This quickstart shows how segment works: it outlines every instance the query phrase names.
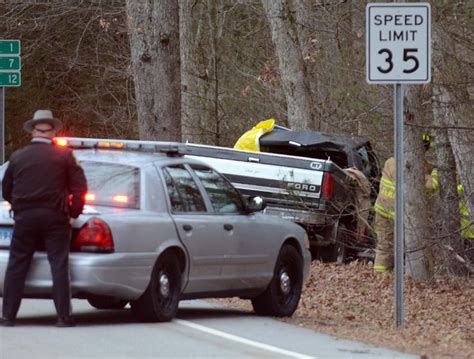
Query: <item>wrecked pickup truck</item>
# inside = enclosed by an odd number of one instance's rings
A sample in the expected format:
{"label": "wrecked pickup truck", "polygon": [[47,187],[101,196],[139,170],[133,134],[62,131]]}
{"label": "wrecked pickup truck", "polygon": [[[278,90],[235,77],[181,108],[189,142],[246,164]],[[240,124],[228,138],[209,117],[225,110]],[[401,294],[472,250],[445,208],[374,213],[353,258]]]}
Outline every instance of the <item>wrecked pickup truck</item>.
{"label": "wrecked pickup truck", "polygon": [[262,196],[267,204],[266,213],[296,222],[305,228],[309,236],[313,257],[328,261],[343,262],[352,257],[365,256],[366,249],[375,246],[370,229],[370,205],[361,209],[357,199],[359,188],[355,179],[347,169],[351,167],[358,169],[368,180],[367,198],[376,199],[380,169],[379,163],[368,141],[361,137],[334,136],[310,131],[273,131],[260,138],[261,152],[242,151],[228,148],[186,143],[186,155],[200,160],[214,167],[222,173],[246,196]]}

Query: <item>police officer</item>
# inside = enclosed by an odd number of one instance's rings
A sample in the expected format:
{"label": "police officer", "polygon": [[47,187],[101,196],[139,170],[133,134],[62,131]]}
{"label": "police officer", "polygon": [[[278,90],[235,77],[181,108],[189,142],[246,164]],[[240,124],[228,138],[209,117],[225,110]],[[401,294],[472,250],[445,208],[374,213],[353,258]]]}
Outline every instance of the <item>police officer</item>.
{"label": "police officer", "polygon": [[69,267],[69,250],[71,238],[71,222],[81,214],[84,204],[87,185],[83,170],[75,159],[71,150],[54,146],[52,140],[62,126],[61,122],[55,118],[50,110],[37,110],[32,119],[24,123],[24,129],[32,135],[31,144],[13,153],[2,183],[3,197],[11,203],[15,222],[3,292],[3,312],[2,325],[13,326],[20,306],[26,278],[35,249],[40,241],[44,241],[51,269],[53,284],[52,294],[58,317],[56,327],[69,327],[75,325],[71,312],[71,301]]}

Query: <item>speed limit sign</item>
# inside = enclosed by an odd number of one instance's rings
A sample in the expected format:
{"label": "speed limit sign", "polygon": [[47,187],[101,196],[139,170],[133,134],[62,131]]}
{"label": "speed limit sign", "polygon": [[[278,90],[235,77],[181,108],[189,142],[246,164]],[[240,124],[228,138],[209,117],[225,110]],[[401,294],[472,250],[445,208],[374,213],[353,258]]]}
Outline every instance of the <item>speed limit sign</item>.
{"label": "speed limit sign", "polygon": [[367,5],[366,12],[366,56],[367,82],[380,84],[401,83],[429,83],[431,78],[431,8],[429,3],[372,3]]}

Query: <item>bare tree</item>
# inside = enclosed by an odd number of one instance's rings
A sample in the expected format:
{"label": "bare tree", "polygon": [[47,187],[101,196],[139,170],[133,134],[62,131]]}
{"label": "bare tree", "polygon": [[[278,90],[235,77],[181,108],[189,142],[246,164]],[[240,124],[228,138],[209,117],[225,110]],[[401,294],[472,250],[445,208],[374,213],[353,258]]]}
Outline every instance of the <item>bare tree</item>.
{"label": "bare tree", "polygon": [[130,33],[132,63],[134,74],[140,139],[167,140],[181,140],[181,88],[180,65],[179,24],[179,8],[177,0],[165,0],[161,1],[147,0],[141,1],[127,0],[127,7],[130,23]]}
{"label": "bare tree", "polygon": [[261,0],[265,9],[272,33],[272,40],[274,44],[279,63],[280,73],[287,100],[289,125],[294,129],[303,129],[319,127],[319,124],[314,123],[315,119],[312,102],[311,90],[309,85],[302,53],[300,49],[296,26],[296,22],[290,7],[291,1],[283,0]]}
{"label": "bare tree", "polygon": [[422,140],[422,128],[415,125],[421,124],[422,112],[421,104],[422,102],[422,92],[423,88],[420,86],[408,86],[406,90],[405,99],[406,106],[405,115],[405,162],[404,166],[405,182],[405,219],[406,267],[409,275],[416,280],[422,282],[427,282],[432,279],[434,272],[434,259],[432,254],[430,230],[431,227],[428,219],[426,191],[426,175],[431,176],[431,168],[427,168],[425,161],[425,152]]}
{"label": "bare tree", "polygon": [[[436,223],[439,230],[439,234],[437,244],[434,248],[438,254],[438,262],[448,271],[454,273],[458,273],[463,269],[457,255],[463,252],[463,242],[461,241],[460,228],[459,197],[457,191],[456,163],[449,139],[448,132],[444,125],[448,121],[443,118],[450,115],[445,105],[447,94],[442,87],[435,85],[433,88],[433,112],[434,124],[437,128],[435,132],[436,154],[436,163],[439,175],[439,189],[440,205],[435,208],[439,210]],[[435,69],[435,75],[437,78],[437,72]]]}
{"label": "bare tree", "polygon": [[454,155],[459,183],[462,184],[466,203],[471,215],[471,221],[474,221],[474,144],[472,140],[474,133],[474,123],[472,115],[474,111],[474,90],[471,86],[474,82],[474,74],[472,70],[474,63],[474,50],[472,46],[472,40],[474,36],[474,30],[472,24],[472,7],[463,2],[449,2],[442,9],[446,16],[440,17],[434,30],[437,53],[434,58],[437,77],[436,82],[441,95],[440,104],[444,109],[444,114],[439,120],[447,130],[450,142]]}

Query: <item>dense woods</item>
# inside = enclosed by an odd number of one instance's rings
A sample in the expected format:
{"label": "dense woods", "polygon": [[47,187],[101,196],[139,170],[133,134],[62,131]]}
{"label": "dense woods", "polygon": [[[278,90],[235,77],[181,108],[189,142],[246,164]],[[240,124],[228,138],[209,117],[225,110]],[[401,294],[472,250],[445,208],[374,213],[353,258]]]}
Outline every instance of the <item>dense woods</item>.
{"label": "dense woods", "polygon": [[[22,87],[6,90],[6,156],[28,140],[21,126],[37,108],[50,107],[65,124],[65,134],[73,136],[178,140],[226,146],[232,146],[240,134],[262,119],[275,118],[278,124],[292,128],[358,135],[370,138],[382,163],[393,153],[392,87],[365,83],[365,0],[301,1],[238,0],[120,1],[91,1],[3,2],[0,6],[2,39],[20,39],[22,44]],[[474,209],[474,121],[473,115],[474,81],[474,6],[468,1],[432,0],[433,76],[431,84],[406,87],[406,179],[408,183],[406,220],[408,248],[422,252],[423,261],[435,254],[437,264],[411,274],[421,280],[429,280],[435,272],[466,273],[472,272],[460,234],[457,184],[462,184],[464,199],[473,219]],[[440,189],[433,198],[426,197],[421,181],[424,155],[417,140],[424,133],[435,134],[435,145],[427,154],[426,160],[439,170]]]}

